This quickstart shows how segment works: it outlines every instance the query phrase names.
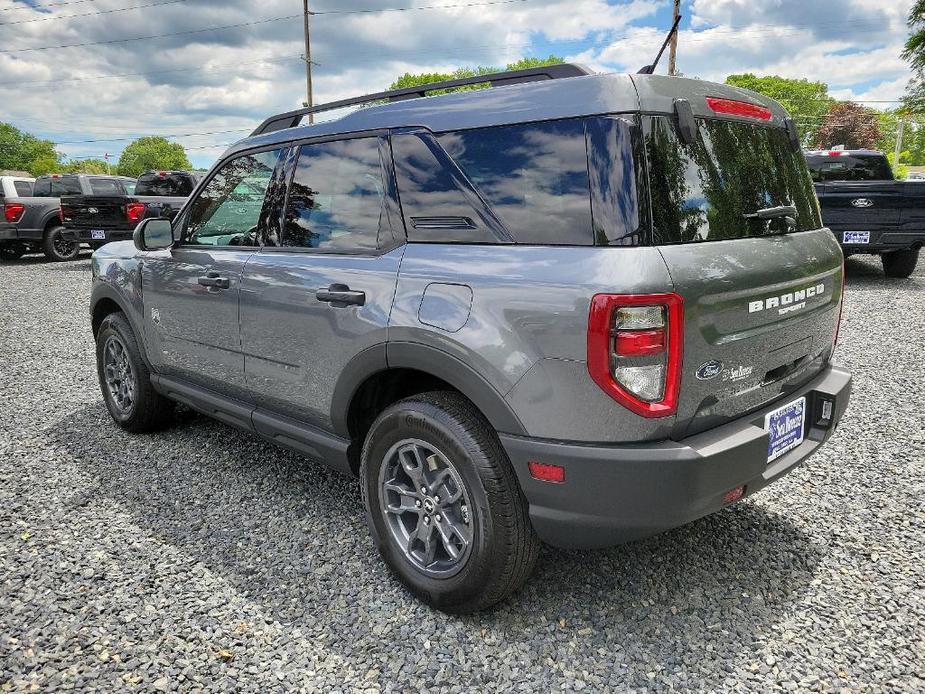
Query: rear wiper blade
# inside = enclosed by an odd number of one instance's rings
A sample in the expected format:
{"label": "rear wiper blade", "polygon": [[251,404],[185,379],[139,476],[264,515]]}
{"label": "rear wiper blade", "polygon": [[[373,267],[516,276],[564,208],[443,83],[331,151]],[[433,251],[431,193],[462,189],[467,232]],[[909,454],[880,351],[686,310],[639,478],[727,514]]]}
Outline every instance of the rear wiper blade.
{"label": "rear wiper blade", "polygon": [[799,215],[795,206],[779,206],[759,209],[751,213],[747,213],[743,215],[746,219],[757,219],[766,220],[780,218],[789,218],[793,219],[795,225],[795,218]]}

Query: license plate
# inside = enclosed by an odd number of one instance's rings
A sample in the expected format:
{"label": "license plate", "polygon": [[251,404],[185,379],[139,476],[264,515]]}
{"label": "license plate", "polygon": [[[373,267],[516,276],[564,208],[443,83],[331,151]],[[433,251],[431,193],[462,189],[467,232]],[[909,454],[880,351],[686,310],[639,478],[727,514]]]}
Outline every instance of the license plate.
{"label": "license plate", "polygon": [[91,239],[96,240],[106,240],[106,234],[105,230],[91,230],[90,235],[91,235]]}
{"label": "license plate", "polygon": [[765,429],[768,433],[768,464],[804,442],[805,434],[806,397],[801,397],[765,415]]}
{"label": "license plate", "polygon": [[843,244],[869,244],[870,240],[870,231],[845,231],[843,234]]}

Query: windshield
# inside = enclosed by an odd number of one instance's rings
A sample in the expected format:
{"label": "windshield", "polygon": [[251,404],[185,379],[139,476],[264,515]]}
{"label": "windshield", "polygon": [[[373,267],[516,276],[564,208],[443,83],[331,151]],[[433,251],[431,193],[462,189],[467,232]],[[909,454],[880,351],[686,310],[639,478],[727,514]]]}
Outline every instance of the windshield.
{"label": "windshield", "polygon": [[[655,243],[680,243],[735,239],[820,228],[822,224],[814,189],[802,154],[792,147],[785,129],[718,119],[698,119],[697,141],[689,145],[681,140],[671,119],[663,117],[647,118],[645,132]],[[772,219],[745,218],[758,210],[791,205],[796,208],[796,216],[782,215]]]}
{"label": "windshield", "polygon": [[872,154],[868,155],[836,153],[827,154],[807,154],[806,159],[814,181],[818,182],[829,181],[855,181],[892,180],[893,176],[887,158],[880,154]]}

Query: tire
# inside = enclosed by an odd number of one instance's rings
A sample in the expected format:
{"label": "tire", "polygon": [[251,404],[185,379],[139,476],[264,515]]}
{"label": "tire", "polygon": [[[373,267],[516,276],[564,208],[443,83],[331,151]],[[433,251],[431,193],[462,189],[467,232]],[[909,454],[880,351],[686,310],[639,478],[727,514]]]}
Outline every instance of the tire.
{"label": "tire", "polygon": [[25,254],[27,248],[17,245],[7,245],[3,246],[0,246],[0,260],[5,261],[15,261]]}
{"label": "tire", "polygon": [[113,420],[122,428],[133,433],[142,433],[156,431],[167,427],[173,420],[174,403],[153,390],[150,379],[150,372],[141,356],[133,330],[122,312],[114,312],[103,319],[96,338],[97,371],[101,390],[108,410]]}
{"label": "tire", "polygon": [[48,260],[57,262],[73,260],[77,258],[80,248],[79,242],[67,240],[63,238],[64,226],[56,225],[50,227],[45,231],[42,244],[43,252]]}
{"label": "tire", "polygon": [[912,274],[916,267],[919,254],[919,248],[906,250],[884,253],[880,256],[886,278],[907,278]]}
{"label": "tire", "polygon": [[[374,422],[365,440],[361,458],[361,485],[369,529],[385,563],[416,597],[443,612],[462,614],[485,609],[508,597],[525,583],[535,566],[540,544],[528,517],[527,503],[519,487],[513,469],[490,424],[467,399],[453,392],[430,392],[402,400],[385,409]],[[456,556],[448,549],[453,544]]]}

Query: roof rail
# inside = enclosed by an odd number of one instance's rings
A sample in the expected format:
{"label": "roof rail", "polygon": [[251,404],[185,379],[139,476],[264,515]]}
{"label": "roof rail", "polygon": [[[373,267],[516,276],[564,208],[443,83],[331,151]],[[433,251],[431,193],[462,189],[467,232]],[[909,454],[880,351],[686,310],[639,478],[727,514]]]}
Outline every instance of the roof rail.
{"label": "roof rail", "polygon": [[423,85],[375,93],[303,108],[271,116],[261,123],[250,135],[253,136],[297,126],[305,115],[379,101],[393,102],[423,97],[429,92],[470,85],[488,83],[492,86],[565,78],[593,74],[588,68],[577,64],[563,63],[548,66],[501,72],[431,83]]}

